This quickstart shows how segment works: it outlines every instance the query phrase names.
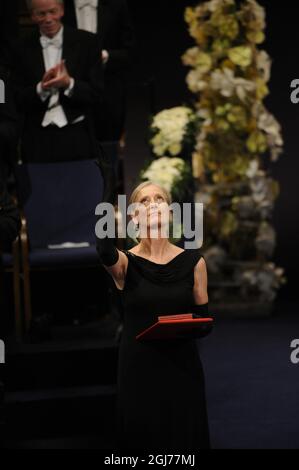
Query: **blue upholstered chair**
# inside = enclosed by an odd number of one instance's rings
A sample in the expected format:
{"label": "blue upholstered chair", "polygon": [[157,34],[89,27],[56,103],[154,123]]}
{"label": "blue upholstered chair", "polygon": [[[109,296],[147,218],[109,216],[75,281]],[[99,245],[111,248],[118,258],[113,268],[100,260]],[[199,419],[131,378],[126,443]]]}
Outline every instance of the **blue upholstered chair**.
{"label": "blue upholstered chair", "polygon": [[[102,196],[102,180],[99,170],[93,160],[85,161],[19,165],[16,172],[19,202],[23,212],[21,235],[22,270],[24,287],[24,303],[25,329],[27,333],[31,323],[32,314],[31,303],[30,271],[51,268],[62,268],[95,266],[98,262],[95,241],[95,209]],[[67,243],[71,244],[72,248],[66,247]]]}
{"label": "blue upholstered chair", "polygon": [[[20,339],[22,335],[22,329],[21,306],[21,300],[20,277],[21,269],[20,262],[19,237],[13,242],[11,252],[5,252],[0,254],[2,258],[2,262],[4,273],[11,273],[13,280],[14,303],[15,319],[15,329],[16,339]],[[2,278],[0,282],[3,282]],[[2,288],[1,284],[0,288]]]}

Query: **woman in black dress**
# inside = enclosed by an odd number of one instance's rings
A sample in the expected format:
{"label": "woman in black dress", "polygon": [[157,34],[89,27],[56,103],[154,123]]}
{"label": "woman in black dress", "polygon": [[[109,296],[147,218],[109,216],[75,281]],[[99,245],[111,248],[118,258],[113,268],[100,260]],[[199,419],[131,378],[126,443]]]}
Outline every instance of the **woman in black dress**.
{"label": "woman in black dress", "polygon": [[[136,340],[136,335],[156,322],[158,316],[194,312],[206,314],[208,304],[206,263],[198,250],[184,250],[172,244],[169,239],[160,237],[153,239],[148,236],[140,236],[138,245],[130,250],[117,250],[108,238],[98,241],[98,250],[103,264],[112,277],[121,296],[124,312],[124,322],[119,354],[118,393],[118,418],[119,448],[151,450],[196,450],[209,448],[209,436],[204,384],[204,377],[195,339],[140,341]],[[148,232],[153,225],[157,226],[160,234],[163,221],[161,207],[169,207],[170,198],[167,192],[158,185],[148,182],[140,185],[134,192],[131,198],[131,202],[142,204],[145,209]],[[136,212],[133,222],[140,225],[140,213]]]}

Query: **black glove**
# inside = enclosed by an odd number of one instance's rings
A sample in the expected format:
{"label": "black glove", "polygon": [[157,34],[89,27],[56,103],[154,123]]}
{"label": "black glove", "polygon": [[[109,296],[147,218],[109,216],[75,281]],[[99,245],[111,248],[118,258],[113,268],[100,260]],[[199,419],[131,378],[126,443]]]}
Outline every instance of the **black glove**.
{"label": "black glove", "polygon": [[206,304],[198,305],[193,305],[191,308],[191,313],[193,313],[193,318],[196,318],[209,317],[209,305],[207,302]]}
{"label": "black glove", "polygon": [[115,170],[111,162],[103,150],[101,150],[101,155],[95,162],[101,172],[103,178],[104,186],[103,196],[102,201],[113,204],[115,203],[116,195],[116,187],[117,183]]}
{"label": "black glove", "polygon": [[[103,151],[101,153],[101,157],[95,161],[101,172],[104,182],[104,186],[102,202],[113,204],[115,203],[116,193],[116,178],[115,171],[111,163]],[[114,240],[106,236],[105,238],[96,238],[96,245],[97,249],[101,262],[106,266],[111,266],[117,263],[119,258],[119,254],[114,244]],[[97,223],[102,217],[104,216],[97,216]]]}
{"label": "black glove", "polygon": [[[213,318],[213,317],[209,312],[209,305],[207,302],[206,304],[200,305],[193,305],[190,310],[193,315],[193,318],[204,318],[209,317]],[[197,332],[197,337],[200,338],[204,337],[211,333],[211,332],[213,328],[214,321],[207,323],[203,323],[201,327],[200,336]]]}

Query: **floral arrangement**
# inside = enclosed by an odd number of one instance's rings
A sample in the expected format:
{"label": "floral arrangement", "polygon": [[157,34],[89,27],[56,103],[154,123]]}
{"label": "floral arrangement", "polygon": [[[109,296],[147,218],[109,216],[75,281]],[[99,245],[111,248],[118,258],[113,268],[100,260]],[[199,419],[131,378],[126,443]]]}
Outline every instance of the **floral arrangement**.
{"label": "floral arrangement", "polygon": [[177,156],[181,154],[186,143],[190,138],[194,137],[193,126],[196,121],[196,113],[191,108],[185,106],[177,107],[164,110],[155,115],[152,122],[151,127],[152,138],[149,140],[154,154],[159,157],[167,156]]}
{"label": "floral arrangement", "polygon": [[195,40],[196,46],[186,51],[183,57],[183,63],[192,68],[187,76],[187,83],[190,90],[198,95],[197,107],[205,118],[198,136],[193,159],[201,162],[196,166],[203,169],[202,161],[207,172],[211,172],[212,179],[215,183],[239,180],[240,176],[245,178],[252,161],[257,160],[268,153],[274,162],[282,151],[283,142],[280,125],[263,105],[263,100],[269,92],[267,84],[270,78],[271,61],[266,51],[257,48],[264,41],[265,19],[265,10],[254,0],[244,0],[239,6],[235,0],[211,0],[196,7],[186,9],[185,18],[188,25],[190,34]]}
{"label": "floral arrangement", "polygon": [[283,150],[283,142],[280,125],[264,106],[263,101],[269,92],[268,85],[270,77],[271,61],[267,52],[258,48],[265,38],[265,10],[254,0],[237,1],[233,0],[211,0],[186,10],[185,17],[190,33],[196,44],[182,56],[183,63],[191,69],[187,76],[187,86],[197,97],[195,106],[203,119],[193,152],[193,171],[198,187],[197,199],[206,202],[206,231],[207,263],[210,253],[218,253],[225,264],[218,263],[218,275],[225,270],[224,266],[228,263],[235,266],[230,278],[241,285],[241,296],[249,298],[253,293],[262,300],[273,300],[275,291],[284,281],[283,270],[268,261],[275,249],[276,235],[271,220],[275,201],[279,193],[279,185],[264,169],[264,160],[269,157],[270,161],[276,161]]}
{"label": "floral arrangement", "polygon": [[168,191],[171,193],[174,200],[179,201],[183,199],[185,192],[186,181],[192,181],[192,176],[191,169],[187,162],[181,158],[175,157],[161,157],[161,158],[153,160],[147,168],[141,172],[140,179],[144,181],[149,180],[164,187]]}
{"label": "floral arrangement", "polygon": [[199,113],[186,106],[180,106],[169,109],[166,109],[156,114],[152,119],[150,127],[150,145],[152,149],[152,159],[146,165],[140,174],[140,180],[143,181],[149,180],[159,184],[169,191],[173,199],[178,202],[183,202],[185,198],[189,196],[192,189],[193,178],[190,155],[195,144],[195,140],[201,120]]}

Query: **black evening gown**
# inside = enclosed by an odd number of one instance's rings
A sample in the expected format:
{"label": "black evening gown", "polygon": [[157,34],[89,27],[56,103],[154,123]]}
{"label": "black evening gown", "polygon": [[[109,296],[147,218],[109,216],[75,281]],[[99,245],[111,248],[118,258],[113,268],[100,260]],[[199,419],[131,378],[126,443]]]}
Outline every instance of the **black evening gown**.
{"label": "black evening gown", "polygon": [[209,435],[204,384],[204,375],[195,339],[158,340],[142,342],[135,340],[136,335],[154,323],[159,315],[187,313],[194,302],[193,296],[194,268],[201,257],[199,250],[184,250],[167,264],[158,264],[136,255],[128,251],[124,251],[128,258],[128,267],[124,289],[121,293],[124,316],[124,326],[119,354],[118,389],[118,405],[117,409],[118,425],[118,447],[125,449],[162,450],[196,450],[209,448]]}

